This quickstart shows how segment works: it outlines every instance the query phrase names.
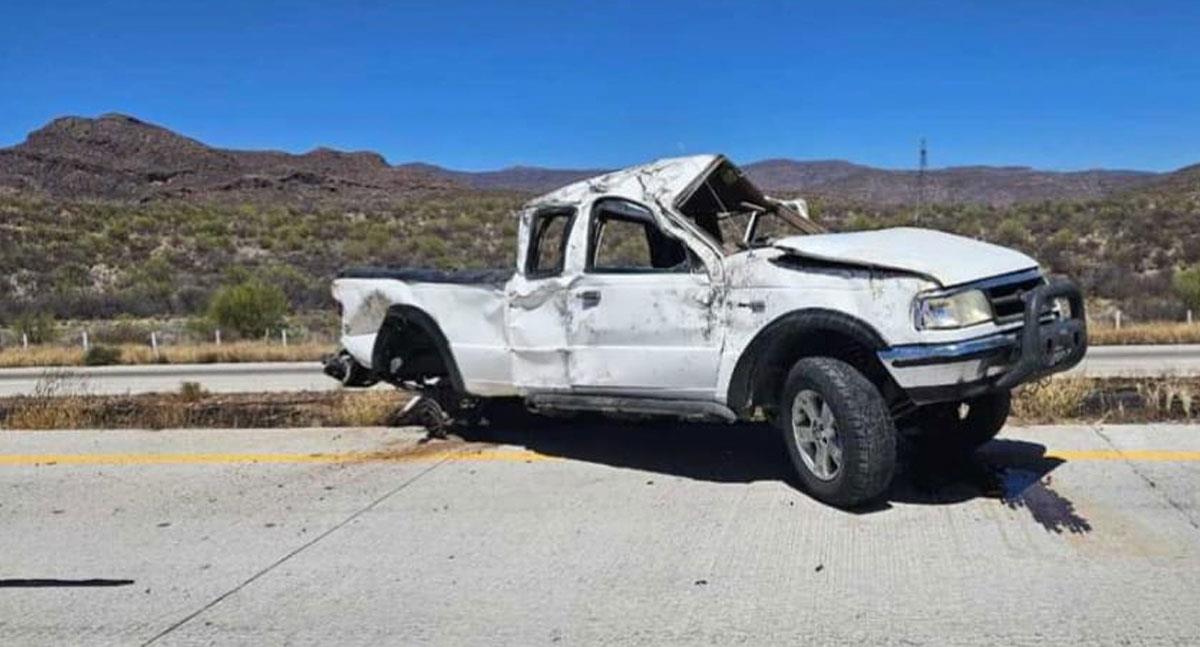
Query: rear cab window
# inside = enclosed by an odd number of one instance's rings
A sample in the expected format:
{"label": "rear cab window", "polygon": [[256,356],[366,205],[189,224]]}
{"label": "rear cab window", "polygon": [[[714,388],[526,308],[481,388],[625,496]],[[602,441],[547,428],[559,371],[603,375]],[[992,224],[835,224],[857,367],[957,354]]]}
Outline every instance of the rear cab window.
{"label": "rear cab window", "polygon": [[530,229],[530,238],[525,269],[526,275],[531,278],[543,278],[561,275],[564,268],[567,246],[575,213],[574,209],[554,209],[534,213]]}

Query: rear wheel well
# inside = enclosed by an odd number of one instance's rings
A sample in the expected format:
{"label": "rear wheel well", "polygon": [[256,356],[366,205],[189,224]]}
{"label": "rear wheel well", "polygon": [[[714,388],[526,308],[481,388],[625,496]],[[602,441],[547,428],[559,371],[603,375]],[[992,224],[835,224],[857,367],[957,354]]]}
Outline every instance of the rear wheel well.
{"label": "rear wheel well", "polygon": [[437,323],[425,312],[415,307],[400,305],[390,307],[380,328],[372,354],[372,365],[375,373],[383,380],[396,385],[401,385],[406,382],[425,383],[436,378],[447,382],[456,392],[465,393],[464,385],[447,340]]}
{"label": "rear wheel well", "polygon": [[745,418],[760,406],[769,416],[776,407],[788,373],[798,360],[807,357],[831,357],[842,361],[856,369],[878,388],[890,407],[906,399],[903,392],[893,379],[875,353],[886,346],[881,337],[868,325],[847,315],[831,311],[816,310],[798,312],[783,316],[763,329],[745,350],[736,367],[731,381],[728,405]]}

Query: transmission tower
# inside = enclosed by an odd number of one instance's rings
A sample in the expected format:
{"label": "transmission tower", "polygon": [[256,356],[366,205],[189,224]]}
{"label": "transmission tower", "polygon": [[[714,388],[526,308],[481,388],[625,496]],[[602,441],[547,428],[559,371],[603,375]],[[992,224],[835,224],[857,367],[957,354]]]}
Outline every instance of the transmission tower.
{"label": "transmission tower", "polygon": [[923,214],[925,207],[925,189],[927,162],[927,154],[926,139],[921,137],[919,147],[919,164],[917,174],[917,208],[915,216],[915,221],[919,222]]}

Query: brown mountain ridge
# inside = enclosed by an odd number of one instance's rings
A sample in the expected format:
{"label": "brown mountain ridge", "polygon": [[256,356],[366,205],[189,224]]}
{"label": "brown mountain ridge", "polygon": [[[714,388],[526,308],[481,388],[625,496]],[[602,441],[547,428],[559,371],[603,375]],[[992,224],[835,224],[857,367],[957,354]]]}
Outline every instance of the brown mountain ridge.
{"label": "brown mountain ridge", "polygon": [[[456,171],[425,163],[391,165],[375,152],[341,152],[321,147],[301,155],[283,152],[220,149],[129,116],[109,113],[96,118],[62,117],[29,134],[23,143],[0,150],[0,187],[57,198],[144,201],[178,199],[229,201],[369,204],[387,202],[425,192],[459,189],[492,190],[538,193],[600,173],[606,169],[557,169],[522,166],[483,172]],[[924,200],[944,204],[976,203],[996,206],[1045,201],[1093,199],[1159,182],[1160,174],[1126,170],[1044,171],[1022,167],[970,166],[928,170],[924,176]],[[838,160],[801,161],[788,159],[769,159],[743,165],[754,180],[769,191],[880,205],[913,204],[919,199],[917,171],[881,169]]]}

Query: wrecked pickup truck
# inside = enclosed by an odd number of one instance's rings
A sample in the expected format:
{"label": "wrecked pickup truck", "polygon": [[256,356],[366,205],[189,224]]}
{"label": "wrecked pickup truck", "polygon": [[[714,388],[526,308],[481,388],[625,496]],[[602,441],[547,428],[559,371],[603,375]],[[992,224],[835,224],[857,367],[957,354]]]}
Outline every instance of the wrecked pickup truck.
{"label": "wrecked pickup truck", "polygon": [[1084,306],[1079,290],[1066,280],[1047,278],[1033,259],[1016,251],[947,233],[913,228],[830,234],[809,219],[805,203],[768,198],[724,156],[704,155],[658,161],[578,182],[531,201],[520,212],[515,269],[453,272],[418,269],[361,268],[344,270],[332,287],[341,308],[343,350],[326,363],[326,372],[353,387],[383,381],[418,392],[444,416],[466,419],[500,399],[519,399],[534,413],[604,412],[726,421],[766,419],[778,427],[803,486],[819,500],[845,507],[878,497],[890,483],[896,461],[897,429],[969,450],[991,439],[1006,421],[1013,386],[1077,365],[1087,348]]}

